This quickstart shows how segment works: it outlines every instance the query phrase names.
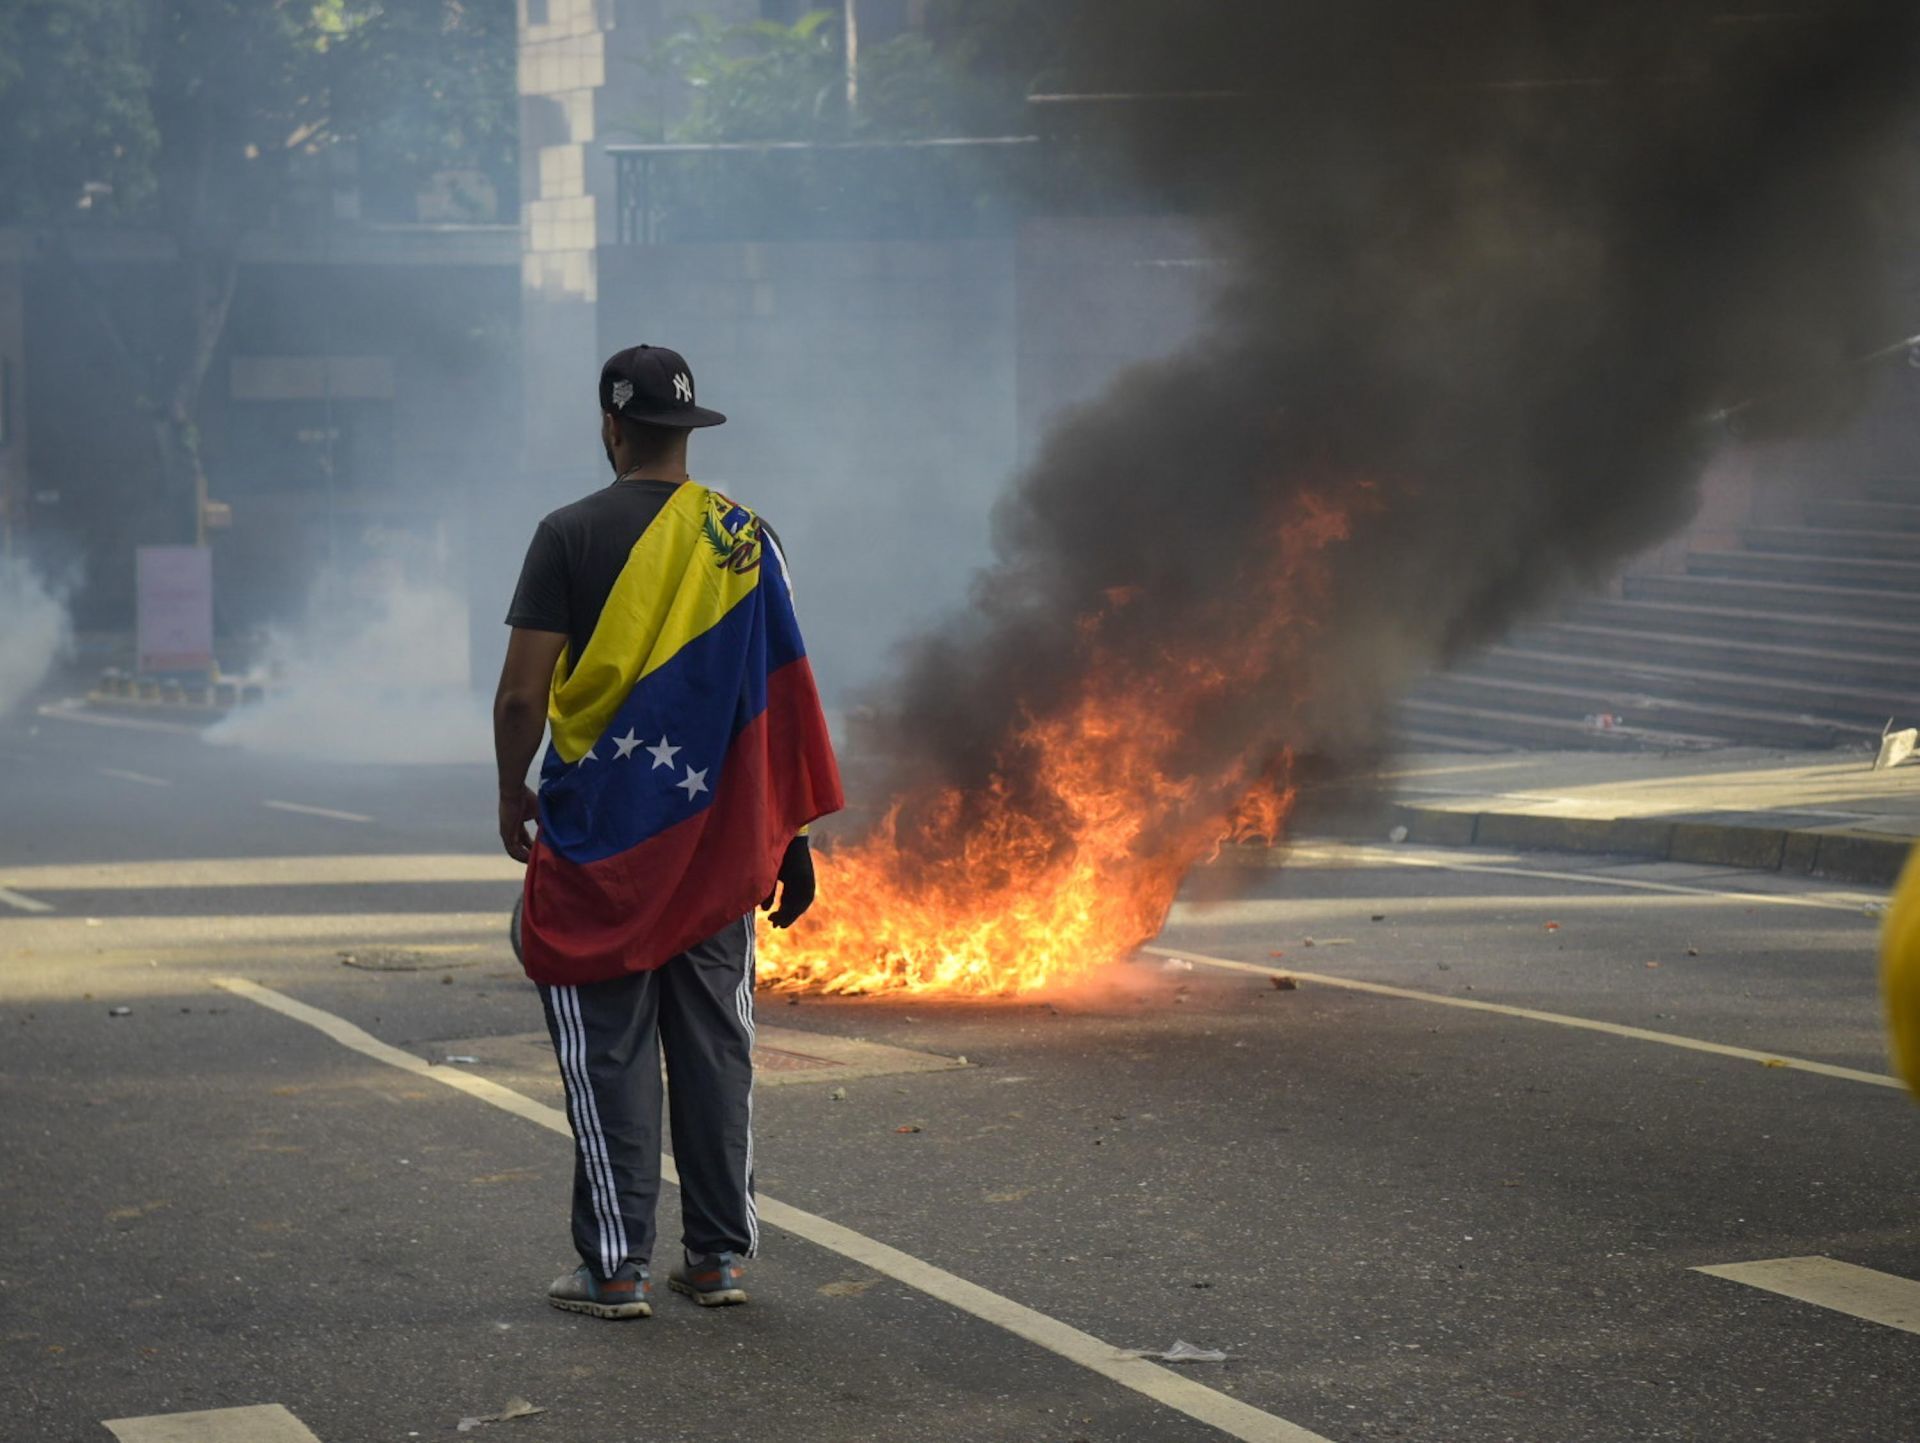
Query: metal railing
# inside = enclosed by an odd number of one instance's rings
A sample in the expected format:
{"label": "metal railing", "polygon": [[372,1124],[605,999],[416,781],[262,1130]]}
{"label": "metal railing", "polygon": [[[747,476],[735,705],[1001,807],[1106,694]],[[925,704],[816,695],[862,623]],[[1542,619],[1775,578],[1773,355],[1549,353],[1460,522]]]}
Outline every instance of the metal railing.
{"label": "metal railing", "polygon": [[617,240],[632,245],[703,241],[917,239],[1004,234],[1015,226],[1036,193],[1042,142],[1035,136],[828,143],[805,142],[617,144],[606,147],[616,164]]}

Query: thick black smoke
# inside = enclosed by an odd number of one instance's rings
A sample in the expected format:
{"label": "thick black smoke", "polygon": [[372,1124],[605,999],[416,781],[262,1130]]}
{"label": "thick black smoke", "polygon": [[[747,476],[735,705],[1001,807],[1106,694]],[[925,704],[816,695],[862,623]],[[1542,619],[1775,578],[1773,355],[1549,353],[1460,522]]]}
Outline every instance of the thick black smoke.
{"label": "thick black smoke", "polygon": [[1377,487],[1307,624],[1302,657],[1195,717],[1187,759],[1197,777],[1252,746],[1339,753],[1374,740],[1390,701],[1416,672],[1479,641],[1685,522],[1705,452],[1724,435],[1701,418],[1742,398],[1791,386],[1915,328],[1887,300],[1886,246],[1906,232],[1898,169],[1916,86],[1920,6],[1847,0],[1737,12],[1738,1],[1302,0],[1078,0],[1065,91],[1161,97],[1045,107],[1084,154],[1121,153],[1146,189],[1209,217],[1231,270],[1206,333],[1182,354],[1145,363],[1060,427],[996,511],[996,563],[980,578],[971,611],[916,647],[871,739],[914,779],[976,788],[995,771],[1022,787],[1018,727],[1074,695],[1087,656],[1075,624],[1120,586],[1139,598],[1104,623],[1110,653],[1147,658],[1210,646],[1272,554],[1271,520],[1298,490],[1365,478]]}

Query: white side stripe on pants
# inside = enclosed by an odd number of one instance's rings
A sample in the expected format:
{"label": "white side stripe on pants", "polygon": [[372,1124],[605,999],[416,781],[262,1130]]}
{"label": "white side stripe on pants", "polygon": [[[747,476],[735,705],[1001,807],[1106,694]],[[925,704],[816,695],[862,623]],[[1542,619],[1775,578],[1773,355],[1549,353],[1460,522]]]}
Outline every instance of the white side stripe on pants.
{"label": "white side stripe on pants", "polygon": [[626,1261],[628,1248],[614,1171],[592,1088],[587,1035],[577,987],[569,987],[569,1002],[576,1035],[577,1061],[592,1150],[599,1164],[610,1246],[603,1258],[605,1272],[610,1276]]}
{"label": "white side stripe on pants", "polygon": [[603,1261],[609,1249],[609,1239],[597,1163],[589,1144],[584,1112],[580,1100],[580,1085],[575,1068],[576,1045],[570,1017],[565,1006],[564,995],[569,989],[563,986],[554,986],[548,991],[555,1024],[556,1054],[562,1075],[569,1118],[588,1181]]}
{"label": "white side stripe on pants", "polygon": [[756,918],[751,910],[743,921],[746,931],[745,956],[741,986],[736,995],[736,1003],[748,1045],[747,1133],[745,1155],[743,1195],[745,1199],[748,1236],[748,1258],[756,1257],[760,1238],[757,1208],[753,1194],[754,1159],[753,1124],[752,1049],[757,1037],[753,1013],[756,964]]}
{"label": "white side stripe on pants", "polygon": [[627,1241],[619,1208],[617,1190],[591,1087],[585,1031],[575,986],[556,986],[551,989],[558,1036],[562,1039],[559,1054],[577,1140],[589,1183],[598,1228],[603,1276],[611,1277],[627,1259]]}

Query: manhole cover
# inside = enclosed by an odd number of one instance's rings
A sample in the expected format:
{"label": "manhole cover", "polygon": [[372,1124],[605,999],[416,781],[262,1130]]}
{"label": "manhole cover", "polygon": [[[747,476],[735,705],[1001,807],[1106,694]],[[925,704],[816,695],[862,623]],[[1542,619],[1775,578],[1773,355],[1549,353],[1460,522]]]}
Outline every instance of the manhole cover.
{"label": "manhole cover", "polygon": [[757,1070],[790,1072],[844,1067],[843,1062],[771,1046],[761,1041],[753,1048],[753,1061]]}
{"label": "manhole cover", "polygon": [[388,947],[370,947],[340,952],[343,965],[376,972],[408,972],[462,968],[478,965],[480,957],[452,955],[423,950]]}

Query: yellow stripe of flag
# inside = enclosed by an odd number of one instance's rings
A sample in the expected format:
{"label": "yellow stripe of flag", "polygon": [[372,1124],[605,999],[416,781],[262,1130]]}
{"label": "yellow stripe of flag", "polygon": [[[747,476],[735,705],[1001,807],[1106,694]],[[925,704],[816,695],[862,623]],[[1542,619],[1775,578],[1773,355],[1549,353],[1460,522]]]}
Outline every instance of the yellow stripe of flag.
{"label": "yellow stripe of flag", "polygon": [[591,748],[635,686],[750,597],[760,581],[757,567],[743,572],[722,564],[709,539],[708,518],[733,510],[733,503],[691,480],[679,487],[634,546],[577,665],[565,652],[556,667],[549,698],[549,718],[554,748],[567,763],[577,762]]}

